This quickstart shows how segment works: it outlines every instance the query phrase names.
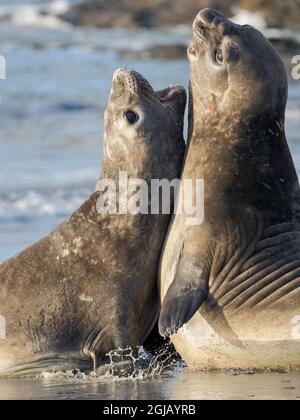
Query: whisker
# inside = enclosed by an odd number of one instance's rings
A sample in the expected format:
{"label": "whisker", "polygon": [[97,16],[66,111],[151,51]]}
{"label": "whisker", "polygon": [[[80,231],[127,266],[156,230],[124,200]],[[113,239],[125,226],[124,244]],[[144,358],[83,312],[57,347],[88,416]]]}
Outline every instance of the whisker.
{"label": "whisker", "polygon": [[104,116],[103,118],[103,115],[101,115],[95,119],[94,122],[96,122],[100,120],[103,120]]}
{"label": "whisker", "polygon": [[[160,104],[161,103],[158,99],[158,98],[154,96],[154,95],[149,92],[151,91],[146,91],[148,96],[150,96],[150,98],[152,98],[155,102]],[[146,96],[142,93],[144,92],[141,92],[144,97]]]}
{"label": "whisker", "polygon": [[[148,98],[146,96],[143,91],[140,92],[141,94],[144,98],[145,99],[153,105],[155,105],[155,102],[153,102]],[[150,95],[154,100],[156,98],[154,98]],[[158,102],[157,100],[156,103]]]}

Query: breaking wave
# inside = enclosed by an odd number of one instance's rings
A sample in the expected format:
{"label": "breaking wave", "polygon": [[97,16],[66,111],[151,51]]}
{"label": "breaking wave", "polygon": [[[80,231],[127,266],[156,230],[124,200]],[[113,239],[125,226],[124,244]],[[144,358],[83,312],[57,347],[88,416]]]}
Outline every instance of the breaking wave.
{"label": "breaking wave", "polygon": [[0,21],[7,22],[17,26],[31,26],[51,28],[60,28],[70,26],[59,18],[60,15],[66,13],[70,8],[69,2],[65,0],[55,0],[45,4],[31,4],[8,6],[0,6]]}
{"label": "breaking wave", "polygon": [[43,192],[31,190],[26,192],[0,194],[0,224],[15,223],[20,223],[22,224],[47,218],[56,219],[66,218],[84,202],[89,196],[91,192],[89,188],[73,189],[69,189],[66,191],[61,189],[45,193]]}

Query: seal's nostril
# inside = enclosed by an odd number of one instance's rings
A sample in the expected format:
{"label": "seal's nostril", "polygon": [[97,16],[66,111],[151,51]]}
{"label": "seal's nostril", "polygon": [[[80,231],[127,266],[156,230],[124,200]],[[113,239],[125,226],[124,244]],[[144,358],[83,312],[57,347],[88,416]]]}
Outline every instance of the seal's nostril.
{"label": "seal's nostril", "polygon": [[118,84],[122,83],[122,77],[126,72],[127,71],[123,68],[120,68],[116,70],[113,75],[113,84],[117,83]]}
{"label": "seal's nostril", "polygon": [[113,75],[113,79],[117,78],[119,73],[120,73],[125,69],[121,68],[118,68],[118,69],[114,71]]}
{"label": "seal's nostril", "polygon": [[223,36],[230,33],[233,28],[238,26],[214,10],[208,8],[200,11],[195,19],[193,27],[194,34],[200,36],[206,33],[205,30],[209,30],[211,29],[218,30],[219,34]]}
{"label": "seal's nostril", "polygon": [[222,16],[214,10],[209,8],[207,8],[202,10],[198,13],[198,14],[194,22],[194,24],[200,27],[209,28],[211,27],[213,21],[216,17],[220,17],[221,18]]}

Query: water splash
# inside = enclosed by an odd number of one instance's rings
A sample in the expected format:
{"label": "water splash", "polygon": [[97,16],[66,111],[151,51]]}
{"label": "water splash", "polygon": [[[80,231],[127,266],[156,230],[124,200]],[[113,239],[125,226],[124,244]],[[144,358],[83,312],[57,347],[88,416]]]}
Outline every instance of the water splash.
{"label": "water splash", "polygon": [[[154,356],[143,347],[138,347],[134,349],[130,348],[114,350],[107,355],[110,360],[107,371],[105,375],[107,377],[117,377],[120,379],[144,379],[157,377],[161,376],[164,372],[174,369],[178,364],[178,354],[174,351],[170,351],[169,345],[164,347]],[[102,368],[96,371],[96,376],[100,373],[101,377]]]}
{"label": "water splash", "polygon": [[168,372],[171,372],[183,365],[178,360],[178,356],[175,351],[171,351],[168,345],[155,355],[153,355],[144,349],[144,347],[120,349],[114,350],[107,354],[110,362],[106,365],[102,366],[91,372],[85,373],[78,369],[74,369],[65,371],[49,372],[43,372],[39,377],[48,380],[71,380],[87,382],[94,381],[99,382],[108,381],[141,380],[157,378]]}

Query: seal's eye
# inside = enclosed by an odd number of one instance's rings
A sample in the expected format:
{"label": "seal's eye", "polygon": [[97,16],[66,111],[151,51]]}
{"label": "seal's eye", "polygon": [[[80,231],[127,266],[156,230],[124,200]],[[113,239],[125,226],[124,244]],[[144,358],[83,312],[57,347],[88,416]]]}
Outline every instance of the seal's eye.
{"label": "seal's eye", "polygon": [[218,64],[223,64],[224,59],[223,57],[223,53],[221,49],[219,49],[216,54],[216,60]]}
{"label": "seal's eye", "polygon": [[139,115],[135,112],[131,110],[127,110],[124,114],[124,116],[127,121],[130,125],[134,125],[139,119]]}

